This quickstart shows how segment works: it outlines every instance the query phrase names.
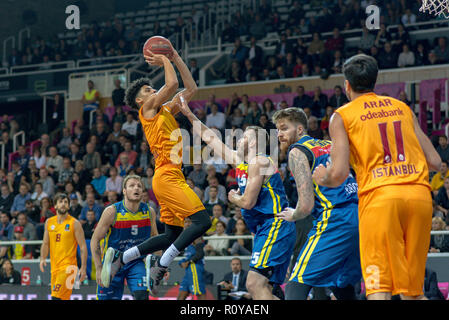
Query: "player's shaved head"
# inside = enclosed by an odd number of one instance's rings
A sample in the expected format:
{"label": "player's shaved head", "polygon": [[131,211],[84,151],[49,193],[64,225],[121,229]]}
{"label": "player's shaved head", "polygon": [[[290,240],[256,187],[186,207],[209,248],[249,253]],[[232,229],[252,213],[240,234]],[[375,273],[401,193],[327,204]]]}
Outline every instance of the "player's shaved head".
{"label": "player's shaved head", "polygon": [[343,73],[346,79],[349,83],[352,89],[356,93],[362,93],[369,92],[373,91],[376,84],[378,72],[378,65],[376,60],[372,57],[365,54],[359,54],[352,57],[345,62],[343,66]]}
{"label": "player's shaved head", "polygon": [[142,87],[146,85],[151,87],[151,80],[148,78],[140,78],[131,83],[129,87],[127,89],[125,93],[125,101],[126,105],[127,105],[134,109],[138,109],[139,107],[136,101],[136,98],[139,97],[140,92]]}

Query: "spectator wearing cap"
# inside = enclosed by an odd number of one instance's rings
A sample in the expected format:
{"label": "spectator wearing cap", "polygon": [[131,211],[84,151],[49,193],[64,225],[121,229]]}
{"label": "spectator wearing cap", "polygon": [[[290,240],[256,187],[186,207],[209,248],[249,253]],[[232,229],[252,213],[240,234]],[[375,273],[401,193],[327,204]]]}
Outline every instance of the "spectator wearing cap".
{"label": "spectator wearing cap", "polygon": [[70,205],[69,214],[78,220],[82,210],[82,206],[79,204],[79,200],[77,195],[73,193],[69,195],[70,201]]}
{"label": "spectator wearing cap", "polygon": [[31,196],[29,192],[28,185],[24,183],[22,183],[19,188],[19,194],[17,194],[14,198],[13,204],[10,210],[11,217],[13,218],[13,222],[15,222],[15,219],[20,212],[25,210],[26,206],[25,207],[26,200],[32,199],[31,198]]}

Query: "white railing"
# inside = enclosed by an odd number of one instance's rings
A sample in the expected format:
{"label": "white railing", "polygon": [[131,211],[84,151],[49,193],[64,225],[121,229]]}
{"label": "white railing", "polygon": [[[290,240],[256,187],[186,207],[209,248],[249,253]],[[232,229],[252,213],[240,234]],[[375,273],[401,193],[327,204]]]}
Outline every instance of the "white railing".
{"label": "white railing", "polygon": [[22,38],[23,33],[25,33],[27,34],[27,38],[30,39],[31,37],[31,31],[29,27],[27,27],[19,31],[18,40],[18,50],[21,51],[22,51],[22,47],[23,43]]}
{"label": "white railing", "polygon": [[[101,65],[105,62],[108,62],[113,61],[113,62],[109,64],[122,64],[127,63],[138,57],[139,59],[141,56],[141,54],[130,54],[132,55],[112,56],[108,57],[96,58],[83,59],[77,60],[76,65],[77,68],[83,67],[84,64],[88,64],[85,66],[91,66],[93,62],[95,66]],[[119,61],[121,60],[127,60],[125,61]]]}
{"label": "white railing", "polygon": [[42,63],[38,64],[34,64],[19,66],[14,66],[10,68],[10,72],[13,74],[14,73],[21,73],[40,70],[39,71],[45,70],[49,70],[53,69],[53,67],[61,66],[61,69],[70,68],[75,68],[75,61],[69,60],[68,61],[54,62]]}
{"label": "white railing", "polygon": [[11,36],[7,38],[3,41],[3,63],[6,63],[8,59],[6,54],[7,48],[8,41],[12,43],[11,48],[15,48],[16,46],[15,44],[16,40],[14,36]]}
{"label": "white railing", "polygon": [[23,130],[14,134],[13,139],[13,152],[16,152],[17,150],[17,140],[20,135],[22,138],[22,144],[20,145],[25,145],[25,132]]}

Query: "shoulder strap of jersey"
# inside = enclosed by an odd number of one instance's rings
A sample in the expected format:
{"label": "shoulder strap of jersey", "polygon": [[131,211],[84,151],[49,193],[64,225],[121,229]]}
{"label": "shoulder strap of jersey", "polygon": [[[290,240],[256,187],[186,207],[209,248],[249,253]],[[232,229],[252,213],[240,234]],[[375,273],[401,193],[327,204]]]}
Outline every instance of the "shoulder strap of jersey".
{"label": "shoulder strap of jersey", "polygon": [[291,145],[290,146],[287,152],[287,160],[289,156],[289,154],[293,148],[296,148],[302,151],[306,156],[309,162],[309,165],[311,170],[313,169],[314,157],[314,156],[311,150],[305,146],[297,142]]}

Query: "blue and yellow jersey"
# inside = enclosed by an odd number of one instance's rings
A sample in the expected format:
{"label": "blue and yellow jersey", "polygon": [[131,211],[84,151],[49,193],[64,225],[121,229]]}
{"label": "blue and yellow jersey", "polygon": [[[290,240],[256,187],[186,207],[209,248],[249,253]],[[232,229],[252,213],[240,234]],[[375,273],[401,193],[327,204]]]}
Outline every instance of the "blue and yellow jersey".
{"label": "blue and yellow jersey", "polygon": [[[357,189],[357,184],[355,179],[350,173],[348,177],[339,187],[331,188],[320,186],[314,182],[315,204],[314,208],[311,214],[316,218],[319,218],[324,211],[329,211],[334,208],[343,206],[351,203],[358,204]],[[290,146],[288,152],[289,152],[294,148],[299,148],[305,153],[309,161],[311,172],[319,165],[322,164],[326,166],[327,162],[331,162],[330,152],[331,146],[331,142],[327,140],[323,140],[315,139],[305,134],[299,141]]]}
{"label": "blue and yellow jersey", "polygon": [[148,205],[144,203],[140,203],[139,210],[134,213],[127,209],[123,201],[114,204],[116,211],[116,216],[114,224],[110,228],[103,242],[104,254],[108,248],[111,247],[118,250],[123,251],[141,243],[151,236],[151,219],[150,221],[151,214]]}
{"label": "blue and yellow jersey", "polygon": [[[279,171],[276,168],[276,172],[272,175],[266,178],[259,193],[257,201],[254,207],[250,210],[242,209],[242,215],[250,231],[256,234],[257,226],[261,225],[266,219],[273,218],[284,209],[288,206],[288,201]],[[236,171],[236,179],[242,195],[244,194],[247,182],[248,174],[248,164],[245,162],[237,166]],[[273,162],[271,158],[267,156],[271,162]]]}
{"label": "blue and yellow jersey", "polygon": [[[180,263],[183,262],[189,261],[190,259],[196,255],[196,249],[194,245],[192,244],[190,244],[184,251],[184,256]],[[204,258],[202,258],[195,262],[196,265],[204,265]],[[205,245],[201,246],[204,247],[204,246]]]}

